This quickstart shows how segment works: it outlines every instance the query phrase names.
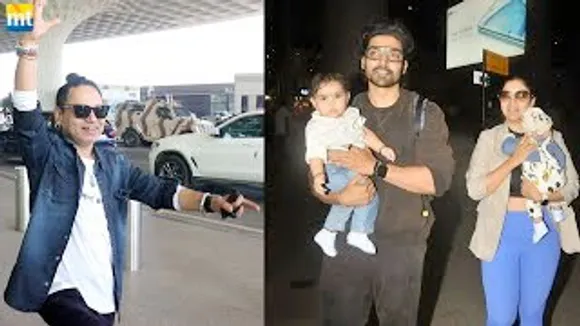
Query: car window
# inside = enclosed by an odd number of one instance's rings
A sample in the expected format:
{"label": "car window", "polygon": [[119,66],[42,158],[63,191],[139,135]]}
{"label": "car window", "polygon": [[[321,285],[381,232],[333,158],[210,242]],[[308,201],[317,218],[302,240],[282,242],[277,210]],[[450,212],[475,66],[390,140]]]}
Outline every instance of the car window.
{"label": "car window", "polygon": [[174,106],[174,110],[177,117],[190,117],[192,113],[187,109],[183,107],[176,106],[175,108]]}
{"label": "car window", "polygon": [[221,128],[221,135],[227,135],[234,138],[256,138],[263,137],[263,115],[255,115],[241,118]]}
{"label": "car window", "polygon": [[159,107],[156,109],[156,113],[158,117],[158,118],[165,119],[172,119],[171,113],[169,108],[167,107],[165,107],[161,106],[163,107]]}

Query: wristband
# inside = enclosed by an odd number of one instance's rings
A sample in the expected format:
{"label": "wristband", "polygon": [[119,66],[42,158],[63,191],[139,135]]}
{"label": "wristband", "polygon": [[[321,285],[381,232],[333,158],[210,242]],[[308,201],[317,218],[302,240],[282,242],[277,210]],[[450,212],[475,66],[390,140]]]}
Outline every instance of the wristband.
{"label": "wristband", "polygon": [[38,54],[38,44],[30,45],[24,45],[19,42],[15,47],[17,56],[22,57],[29,59],[36,58]]}
{"label": "wristband", "polygon": [[212,197],[210,193],[204,193],[200,203],[200,211],[207,213],[212,213],[214,212],[212,208],[211,207],[211,201]]}

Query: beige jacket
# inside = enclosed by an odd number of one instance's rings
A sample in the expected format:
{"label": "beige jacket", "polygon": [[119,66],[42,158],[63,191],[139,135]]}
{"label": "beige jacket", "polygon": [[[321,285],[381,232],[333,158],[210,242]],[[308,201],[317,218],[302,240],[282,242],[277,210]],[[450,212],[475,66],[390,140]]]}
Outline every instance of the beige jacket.
{"label": "beige jacket", "polygon": [[[504,123],[481,132],[472,155],[466,175],[466,179],[468,194],[473,200],[479,201],[477,208],[477,219],[475,229],[471,239],[469,248],[479,259],[489,261],[493,259],[498,246],[506,212],[509,194],[510,174],[493,194],[486,195],[485,176],[503,163],[509,157],[501,152],[502,143],[509,133],[507,125]],[[563,150],[567,157],[566,168],[567,183],[561,191],[567,204],[564,210],[565,218],[558,226],[563,251],[570,254],[580,252],[580,238],[573,209],[568,205],[578,196],[579,190],[578,174],[571,159],[570,154],[565,144],[561,132],[554,131],[554,139]]]}

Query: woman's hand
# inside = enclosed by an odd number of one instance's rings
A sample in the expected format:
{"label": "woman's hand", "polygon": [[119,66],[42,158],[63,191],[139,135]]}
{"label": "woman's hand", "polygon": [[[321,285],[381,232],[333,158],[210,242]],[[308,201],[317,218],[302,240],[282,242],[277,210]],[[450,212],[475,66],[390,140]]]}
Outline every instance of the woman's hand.
{"label": "woman's hand", "polygon": [[522,179],[521,190],[522,196],[523,196],[528,199],[530,199],[536,202],[541,202],[542,200],[542,195],[538,188],[531,182],[526,178],[524,176]]}
{"label": "woman's hand", "polygon": [[511,157],[511,159],[516,167],[517,166],[521,165],[534,150],[537,150],[537,145],[533,138],[528,135],[524,135],[520,141]]}
{"label": "woman's hand", "polygon": [[352,145],[348,151],[336,150],[332,150],[328,152],[329,162],[366,176],[369,176],[373,174],[375,165],[377,160],[369,149],[362,149]]}
{"label": "woman's hand", "polygon": [[46,4],[46,0],[34,0],[33,3],[34,8],[33,13],[33,30],[30,32],[25,34],[21,37],[21,41],[31,43],[38,43],[44,34],[52,28],[60,23],[60,19],[56,18],[49,21],[44,21],[43,14],[44,8]]}

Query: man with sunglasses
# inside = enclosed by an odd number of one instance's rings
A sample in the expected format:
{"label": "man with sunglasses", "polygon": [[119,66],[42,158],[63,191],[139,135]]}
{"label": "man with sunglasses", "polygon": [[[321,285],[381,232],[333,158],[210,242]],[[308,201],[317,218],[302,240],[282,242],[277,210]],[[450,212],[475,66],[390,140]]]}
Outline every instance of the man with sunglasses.
{"label": "man with sunglasses", "polygon": [[[377,247],[377,254],[373,256],[365,255],[345,245],[344,239],[337,238],[337,250],[345,253],[331,259],[324,257],[320,279],[322,303],[323,324],[329,326],[361,326],[366,324],[370,310],[373,304],[381,325],[416,326],[426,242],[434,218],[428,203],[423,202],[421,195],[441,196],[450,188],[454,167],[452,151],[448,143],[448,130],[442,110],[433,102],[418,102],[418,94],[401,87],[400,82],[409,65],[408,58],[413,49],[413,39],[403,25],[386,21],[379,21],[365,27],[361,39],[360,66],[367,80],[368,91],[357,95],[351,105],[358,107],[367,120],[367,127],[392,146],[397,154],[397,163],[377,159],[370,151],[358,149],[354,146],[348,151],[331,151],[328,156],[331,162],[357,172],[366,177],[352,182],[340,192],[323,195],[314,192],[319,199],[328,204],[340,204],[348,206],[365,205],[377,190],[381,203],[373,237]],[[417,105],[423,105],[425,111],[422,129],[417,136],[415,128]]]}
{"label": "man with sunglasses", "polygon": [[177,181],[161,179],[146,173],[135,167],[121,154],[109,146],[103,146],[97,142],[103,132],[108,107],[103,104],[101,93],[95,83],[77,75],[69,75],[66,84],[57,91],[55,115],[55,129],[49,128],[42,116],[36,88],[38,45],[41,38],[58,20],[47,22],[42,17],[44,0],[35,0],[34,5],[34,29],[20,39],[16,48],[19,57],[15,75],[14,108],[14,127],[20,138],[24,162],[28,171],[30,187],[31,217],[17,259],[4,294],[5,301],[15,309],[26,312],[38,312],[48,325],[112,326],[114,322],[114,314],[120,310],[123,285],[123,267],[125,252],[127,199],[143,202],[155,209],[200,210],[206,212],[219,211],[242,215],[244,208],[258,210],[258,205],[239,196],[231,198],[197,192],[178,185]]}

